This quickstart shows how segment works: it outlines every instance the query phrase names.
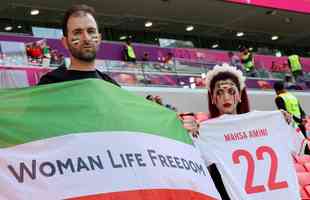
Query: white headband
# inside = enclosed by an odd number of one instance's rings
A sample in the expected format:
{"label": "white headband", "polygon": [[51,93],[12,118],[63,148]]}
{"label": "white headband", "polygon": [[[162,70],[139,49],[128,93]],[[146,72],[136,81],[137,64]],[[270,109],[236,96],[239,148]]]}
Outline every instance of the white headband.
{"label": "white headband", "polygon": [[209,91],[211,91],[210,89],[210,85],[213,78],[220,73],[224,72],[228,72],[234,75],[238,79],[240,86],[240,90],[243,90],[245,86],[245,82],[246,78],[243,76],[242,71],[238,70],[237,68],[226,63],[221,64],[223,65],[218,65],[214,66],[214,68],[207,73],[205,81],[206,81],[206,86]]}

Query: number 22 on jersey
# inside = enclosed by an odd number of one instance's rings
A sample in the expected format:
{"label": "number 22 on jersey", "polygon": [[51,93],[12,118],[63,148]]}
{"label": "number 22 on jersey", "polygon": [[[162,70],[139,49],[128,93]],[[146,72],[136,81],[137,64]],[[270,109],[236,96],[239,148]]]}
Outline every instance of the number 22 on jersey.
{"label": "number 22 on jersey", "polygon": [[[246,159],[247,163],[247,173],[244,188],[247,194],[251,194],[255,193],[266,192],[266,190],[275,190],[281,189],[288,188],[288,184],[287,181],[282,181],[276,180],[277,178],[278,162],[278,158],[276,153],[271,147],[267,146],[259,146],[261,147],[257,148],[255,158],[253,158],[253,155],[248,151],[243,149],[239,149],[235,150],[232,154],[232,157],[233,163],[237,165],[240,164],[240,158],[242,157]],[[264,155],[269,156],[271,161],[271,164],[269,170],[269,174],[267,182],[267,189],[266,188],[263,182],[259,185],[253,185],[253,181],[255,174],[255,162],[264,161]],[[254,160],[256,159],[257,161]]]}

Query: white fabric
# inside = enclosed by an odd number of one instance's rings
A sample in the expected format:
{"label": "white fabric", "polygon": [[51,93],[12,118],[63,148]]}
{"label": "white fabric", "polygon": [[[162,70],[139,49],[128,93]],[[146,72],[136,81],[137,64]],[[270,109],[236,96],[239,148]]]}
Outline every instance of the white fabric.
{"label": "white fabric", "polygon": [[[216,199],[220,199],[219,195],[210,177],[198,150],[191,145],[183,143],[170,139],[150,134],[135,132],[127,132],[122,131],[116,132],[79,133],[35,141],[11,147],[0,149],[0,200],[55,200],[79,197],[83,196],[106,193],[158,189],[185,190],[197,192],[203,195],[210,196]],[[89,156],[97,161],[99,157],[104,168],[101,169],[95,165],[91,166]],[[72,164],[64,168],[64,164],[70,159]],[[57,160],[63,163],[60,172]],[[192,162],[191,166],[183,165],[185,160],[188,163]],[[130,162],[126,154],[130,154]],[[199,164],[200,168],[196,167],[195,163]],[[140,155],[139,162],[136,155]],[[28,172],[24,169],[27,165]],[[34,176],[32,179],[29,173]],[[78,158],[83,160],[78,162]],[[13,168],[17,176],[12,171]],[[164,166],[162,159],[164,159]]]}
{"label": "white fabric", "polygon": [[[226,188],[232,199],[245,200],[272,200],[276,199],[287,200],[296,200],[300,199],[297,178],[292,159],[291,152],[299,152],[300,140],[292,127],[287,124],[279,111],[267,112],[256,112],[239,115],[225,115],[219,118],[206,121],[201,125],[201,129],[199,139],[195,140],[195,144],[200,150],[204,158],[208,164],[215,162],[219,170],[222,175],[223,181]],[[271,165],[271,157],[270,153],[263,151],[263,160],[257,157],[258,150],[263,148],[271,149],[276,154],[278,167],[276,171],[275,182],[288,182],[288,187],[277,189],[271,189],[268,185],[269,176]],[[248,152],[254,163],[254,170],[252,186],[264,185],[265,191],[255,193],[247,193],[245,189],[249,164],[245,156],[238,154],[236,150],[242,150]],[[258,137],[252,137],[255,130],[261,133]],[[239,163],[233,161],[233,154],[239,159]],[[227,136],[233,134],[241,133],[236,138]],[[252,134],[250,138],[250,130]]]}
{"label": "white fabric", "polygon": [[29,85],[29,84],[26,71],[22,70],[0,70],[0,88],[15,88],[28,87]]}

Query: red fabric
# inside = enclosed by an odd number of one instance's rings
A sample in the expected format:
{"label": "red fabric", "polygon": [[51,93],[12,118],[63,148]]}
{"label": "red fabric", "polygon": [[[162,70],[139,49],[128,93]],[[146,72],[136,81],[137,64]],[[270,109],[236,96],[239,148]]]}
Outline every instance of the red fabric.
{"label": "red fabric", "polygon": [[35,47],[31,49],[30,52],[32,57],[35,58],[39,58],[43,56],[43,53],[41,48],[39,47]]}
{"label": "red fabric", "polygon": [[216,200],[216,199],[206,195],[199,193],[187,190],[180,190],[158,189],[151,189],[149,190],[138,190],[132,191],[116,192],[99,194],[80,197],[73,198],[69,198],[66,200],[192,200]]}

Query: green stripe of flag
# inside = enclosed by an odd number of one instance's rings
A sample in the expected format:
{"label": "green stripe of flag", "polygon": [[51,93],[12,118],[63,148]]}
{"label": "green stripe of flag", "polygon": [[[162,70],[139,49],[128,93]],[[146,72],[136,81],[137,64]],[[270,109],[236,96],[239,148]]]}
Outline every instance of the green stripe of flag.
{"label": "green stripe of flag", "polygon": [[101,80],[95,80],[87,79],[40,86],[31,88],[19,89],[0,90],[0,147],[3,148],[33,141],[75,133],[106,131],[131,131],[148,133],[166,137],[186,143],[191,144],[191,140],[178,119],[176,113],[169,110],[152,102],[147,101],[143,98]]}

